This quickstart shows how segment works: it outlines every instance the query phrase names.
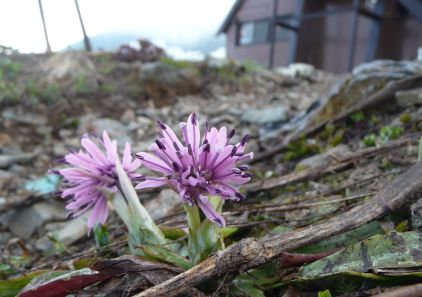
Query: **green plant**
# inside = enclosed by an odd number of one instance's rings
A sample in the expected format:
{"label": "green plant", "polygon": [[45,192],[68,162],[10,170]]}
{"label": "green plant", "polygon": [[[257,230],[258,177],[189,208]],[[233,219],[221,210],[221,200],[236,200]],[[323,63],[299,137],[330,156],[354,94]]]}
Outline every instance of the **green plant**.
{"label": "green plant", "polygon": [[373,133],[366,135],[362,141],[364,145],[369,146],[383,145],[384,144],[393,139],[396,139],[400,137],[403,131],[403,128],[398,126],[382,126],[377,136]]}
{"label": "green plant", "polygon": [[264,68],[263,66],[251,60],[247,60],[243,62],[243,65],[245,69],[246,73],[254,73],[262,71]]}
{"label": "green plant", "polygon": [[175,68],[180,69],[192,67],[194,66],[194,63],[190,61],[182,60],[176,60],[172,58],[169,57],[165,57],[160,59],[160,62],[167,65],[171,66]]}
{"label": "green plant", "polygon": [[361,111],[355,113],[350,116],[351,120],[356,123],[365,120],[365,114]]}
{"label": "green plant", "polygon": [[367,135],[366,135],[363,140],[363,144],[365,144],[365,145],[370,147],[375,146],[376,146],[376,142],[377,138],[376,134],[372,133]]}

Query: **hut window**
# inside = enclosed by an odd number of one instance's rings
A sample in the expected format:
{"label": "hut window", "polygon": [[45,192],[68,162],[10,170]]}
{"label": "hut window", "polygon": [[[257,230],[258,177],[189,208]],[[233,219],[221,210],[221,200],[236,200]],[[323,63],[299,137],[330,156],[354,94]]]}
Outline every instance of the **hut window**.
{"label": "hut window", "polygon": [[263,20],[264,21],[246,22],[241,24],[239,32],[239,45],[245,45],[257,43],[263,43],[268,41],[269,21]]}

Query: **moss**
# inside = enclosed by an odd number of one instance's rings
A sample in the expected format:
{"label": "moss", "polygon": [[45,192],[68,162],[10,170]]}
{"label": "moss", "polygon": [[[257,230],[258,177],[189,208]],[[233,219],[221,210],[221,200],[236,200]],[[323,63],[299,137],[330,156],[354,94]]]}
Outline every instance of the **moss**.
{"label": "moss", "polygon": [[400,119],[401,123],[405,125],[406,124],[408,124],[412,119],[412,115],[411,117],[410,113],[406,112],[402,114],[401,113]]}
{"label": "moss", "polygon": [[167,65],[171,66],[177,69],[191,68],[195,66],[195,65],[193,62],[184,60],[176,60],[172,58],[168,57],[165,57],[160,59],[160,62]]}

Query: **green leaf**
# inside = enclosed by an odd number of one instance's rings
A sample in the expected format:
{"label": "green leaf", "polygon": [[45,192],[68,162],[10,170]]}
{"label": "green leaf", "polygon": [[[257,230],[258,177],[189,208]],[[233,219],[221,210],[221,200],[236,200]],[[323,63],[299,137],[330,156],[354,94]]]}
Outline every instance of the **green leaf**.
{"label": "green leaf", "polygon": [[245,296],[256,297],[265,297],[264,293],[260,288],[256,287],[253,283],[246,281],[241,280],[239,281],[234,280],[231,287],[230,288],[230,292],[235,296]]}
{"label": "green leaf", "polygon": [[370,270],[376,271],[379,269],[389,267],[401,268],[422,267],[422,259],[420,251],[422,249],[422,239],[418,232],[413,232],[397,233],[393,231],[388,235],[375,235],[368,239],[350,246],[345,249],[325,258],[305,266],[304,267],[301,276],[306,279],[324,276],[347,271],[366,272]]}
{"label": "green leaf", "polygon": [[13,297],[17,295],[32,279],[42,274],[47,273],[47,271],[35,271],[24,275],[24,276],[13,278],[6,280],[0,280],[0,297]]}
{"label": "green leaf", "polygon": [[106,225],[96,225],[94,229],[94,233],[96,244],[97,247],[100,248],[104,247],[110,244],[110,241],[108,229]]}
{"label": "green leaf", "polygon": [[279,282],[282,275],[279,268],[278,261],[273,261],[257,269],[250,270],[246,273],[244,273],[238,276],[232,281],[232,285],[230,286],[230,290],[235,296],[239,295],[241,296],[246,293],[250,296],[265,296],[263,292],[265,290],[265,286],[272,285]]}
{"label": "green leaf", "polygon": [[116,160],[116,171],[118,176],[121,192],[114,195],[111,199],[115,209],[126,225],[129,231],[129,243],[132,253],[137,254],[138,249],[136,247],[143,244],[148,245],[165,244],[166,242],[164,235],[155,223],[146,209],[140,202],[133,186],[129,178],[123,169],[119,160]]}
{"label": "green leaf", "polygon": [[173,264],[185,270],[191,269],[192,265],[187,259],[172,251],[162,246],[151,246],[143,245],[138,247],[144,251],[144,253],[151,257],[162,261],[165,262]]}
{"label": "green leaf", "polygon": [[187,236],[186,232],[181,228],[177,228],[177,227],[174,228],[162,227],[161,230],[165,237],[172,240],[176,240],[181,238]]}
{"label": "green leaf", "polygon": [[205,219],[199,228],[196,232],[189,230],[189,242],[188,240],[189,255],[190,259],[193,264],[196,264],[206,259],[210,255],[216,252],[221,249],[221,236],[220,229],[212,222],[207,219]]}
{"label": "green leaf", "polygon": [[221,234],[223,238],[227,238],[231,236],[231,235],[235,233],[240,229],[237,227],[225,227],[221,229]]}
{"label": "green leaf", "polygon": [[329,290],[328,289],[324,291],[318,293],[318,297],[332,297],[332,296]]}
{"label": "green leaf", "polygon": [[355,229],[336,236],[332,237],[320,242],[295,250],[295,252],[300,253],[318,253],[336,249],[340,247],[347,246],[355,243],[370,237],[377,234],[384,234],[383,230],[378,222],[373,222],[361,226]]}

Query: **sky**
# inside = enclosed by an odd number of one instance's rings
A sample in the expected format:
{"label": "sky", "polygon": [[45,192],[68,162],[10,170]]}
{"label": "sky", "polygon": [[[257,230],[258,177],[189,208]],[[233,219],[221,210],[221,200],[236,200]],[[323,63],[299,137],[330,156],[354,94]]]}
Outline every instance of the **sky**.
{"label": "sky", "polygon": [[[89,36],[110,32],[139,33],[141,38],[148,38],[152,40],[159,40],[163,43],[182,46],[191,44],[205,36],[210,36],[216,33],[219,27],[228,13],[235,0],[79,0],[79,4],[84,21],[86,30]],[[0,44],[12,47],[22,52],[43,52],[46,48],[39,8],[37,0],[1,0],[0,5]],[[70,44],[76,43],[82,39],[82,33],[75,6],[74,0],[42,0],[50,43],[53,51],[57,51],[65,48]]]}

